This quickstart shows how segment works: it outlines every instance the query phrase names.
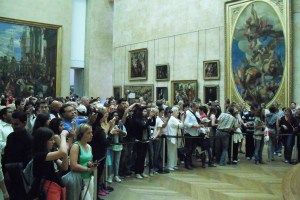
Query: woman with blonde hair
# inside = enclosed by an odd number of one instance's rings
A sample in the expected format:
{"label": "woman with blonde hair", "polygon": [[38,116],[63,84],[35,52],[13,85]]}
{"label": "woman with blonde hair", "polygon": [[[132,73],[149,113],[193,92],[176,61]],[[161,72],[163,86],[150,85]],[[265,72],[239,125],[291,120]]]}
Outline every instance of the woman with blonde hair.
{"label": "woman with blonde hair", "polygon": [[93,136],[92,132],[92,128],[90,125],[86,124],[80,124],[76,130],[75,132],[76,136],[76,140],[77,140],[73,145],[70,152],[70,164],[71,170],[76,172],[80,172],[83,178],[84,182],[84,188],[81,192],[81,199],[90,200],[94,199],[93,198],[93,193],[94,185],[93,181],[92,176],[93,171],[97,169],[97,166],[94,166],[92,160],[93,160],[92,149],[90,145],[88,143],[92,141]]}

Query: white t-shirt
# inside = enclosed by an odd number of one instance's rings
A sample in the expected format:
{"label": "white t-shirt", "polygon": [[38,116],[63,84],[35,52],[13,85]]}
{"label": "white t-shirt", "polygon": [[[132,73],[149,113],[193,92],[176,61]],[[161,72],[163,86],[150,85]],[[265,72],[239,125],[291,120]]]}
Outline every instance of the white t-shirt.
{"label": "white t-shirt", "polygon": [[[163,123],[162,119],[158,116],[157,115],[156,122],[153,135],[156,135],[157,134],[157,130],[158,128],[162,128],[162,126],[164,122]],[[162,131],[161,129],[161,133],[162,135]]]}

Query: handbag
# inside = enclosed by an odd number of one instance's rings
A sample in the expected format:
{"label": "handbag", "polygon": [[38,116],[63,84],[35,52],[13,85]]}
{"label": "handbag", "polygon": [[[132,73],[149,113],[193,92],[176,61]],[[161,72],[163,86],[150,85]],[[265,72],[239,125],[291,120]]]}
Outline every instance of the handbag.
{"label": "handbag", "polygon": [[183,136],[182,138],[180,148],[178,145],[178,131],[177,134],[177,151],[180,156],[184,156],[184,158],[189,151],[190,150],[186,147],[185,146],[185,138],[183,133],[182,137]]}
{"label": "handbag", "polygon": [[67,194],[66,193],[67,199],[74,200],[79,199],[77,200],[81,199],[79,198],[82,190],[83,190],[84,186],[84,181],[80,172],[69,171],[66,175],[62,176],[62,182],[66,188]]}
{"label": "handbag", "polygon": [[[66,194],[67,200],[79,200],[81,196],[81,192],[84,188],[84,181],[81,172],[77,172],[71,171],[69,172],[61,178],[63,184],[66,188]],[[78,143],[73,143],[76,144],[79,146],[78,158],[78,162],[79,164],[80,156],[81,152],[80,147]]]}

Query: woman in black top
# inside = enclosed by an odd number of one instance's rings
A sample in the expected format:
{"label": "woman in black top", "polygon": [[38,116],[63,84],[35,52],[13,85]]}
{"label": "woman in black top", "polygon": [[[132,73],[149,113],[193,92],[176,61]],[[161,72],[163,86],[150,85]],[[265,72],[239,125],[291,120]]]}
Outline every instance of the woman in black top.
{"label": "woman in black top", "polygon": [[93,158],[94,161],[99,161],[100,159],[100,162],[97,169],[97,186],[98,184],[97,190],[97,194],[103,196],[105,196],[106,191],[104,190],[103,185],[102,176],[106,159],[107,148],[109,147],[109,142],[106,137],[106,134],[101,126],[102,118],[103,120],[104,115],[102,112],[98,112],[97,117],[95,121],[92,126],[93,132],[93,138],[90,144],[92,148]]}
{"label": "woman in black top", "polygon": [[[42,127],[36,130],[33,141],[33,170],[34,180],[32,188],[34,189],[30,193],[30,197],[35,197],[39,194],[39,190],[40,184],[44,184],[42,186],[46,194],[47,200],[65,200],[65,190],[63,185],[59,174],[57,169],[66,170],[68,169],[68,157],[66,141],[66,137],[69,133],[65,130],[60,133],[61,139],[61,143],[59,149],[56,151],[50,152],[53,148],[54,142],[54,134],[52,130],[48,128]],[[41,181],[44,180],[44,182]]]}
{"label": "woman in black top", "polygon": [[151,118],[150,116],[148,120],[148,116],[147,109],[143,108],[140,106],[136,106],[136,108],[134,111],[133,117],[136,125],[135,129],[136,139],[143,142],[136,143],[137,155],[135,166],[135,170],[136,178],[140,179],[149,177],[144,172],[144,165],[147,149],[148,143],[143,143],[148,140],[150,135],[150,128]]}
{"label": "woman in black top", "polygon": [[285,148],[284,149],[284,154],[285,162],[287,163],[291,163],[291,159],[292,151],[294,145],[295,139],[295,137],[293,133],[297,130],[297,126],[295,118],[292,116],[292,112],[290,108],[287,108],[284,112],[285,115],[282,117],[281,118],[279,122],[280,132],[282,134],[286,134],[282,136],[282,141]]}

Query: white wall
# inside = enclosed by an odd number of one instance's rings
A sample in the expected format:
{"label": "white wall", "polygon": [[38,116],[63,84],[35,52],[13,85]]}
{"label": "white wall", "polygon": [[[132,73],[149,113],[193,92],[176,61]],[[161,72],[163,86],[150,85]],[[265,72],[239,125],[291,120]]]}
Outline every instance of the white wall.
{"label": "white wall", "polygon": [[[166,0],[162,2],[161,0],[115,0],[114,23],[114,37],[113,41],[114,49],[114,64],[113,85],[154,84],[154,87],[169,87],[169,101],[171,98],[171,80],[198,80],[198,95],[203,101],[203,85],[220,85],[220,104],[223,105],[225,96],[224,90],[225,70],[224,11],[224,5],[227,0]],[[293,53],[294,72],[293,83],[293,99],[300,104],[300,96],[297,92],[297,86],[300,86],[300,80],[298,77],[300,65],[299,57],[300,53],[300,0],[292,0],[294,42]],[[128,51],[141,48],[148,48],[148,70],[149,74],[147,81],[128,81]],[[203,60],[220,60],[220,80],[203,81]],[[155,65],[170,63],[170,81],[166,82],[157,82],[155,79]]]}
{"label": "white wall", "polygon": [[[171,80],[198,80],[198,96],[203,100],[203,85],[220,85],[220,97],[224,96],[224,33],[224,0],[212,0],[208,1],[202,0],[168,0],[164,1],[156,0],[149,1],[129,0],[115,0],[114,23],[114,74],[113,85],[148,84],[154,84],[155,87],[169,87],[169,101],[171,98]],[[128,80],[128,51],[141,48],[148,48],[148,78],[146,81],[134,82]],[[221,74],[221,79],[217,80],[203,81],[203,60],[220,60]],[[156,82],[155,77],[155,66],[158,64],[164,64],[169,62],[170,68],[170,81],[166,82]]]}

